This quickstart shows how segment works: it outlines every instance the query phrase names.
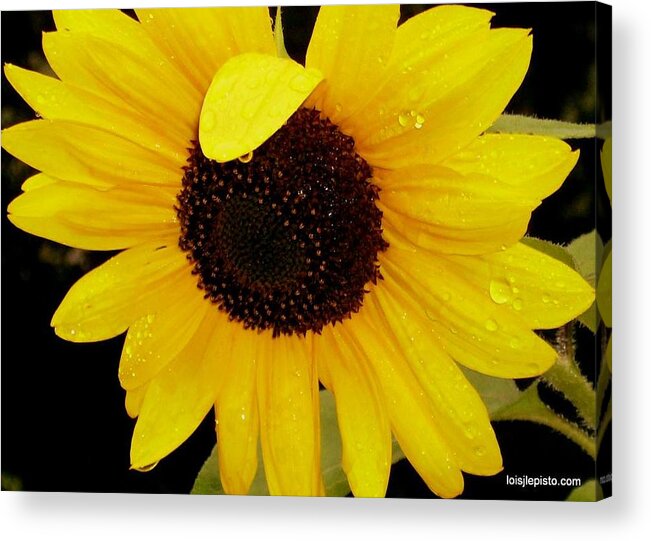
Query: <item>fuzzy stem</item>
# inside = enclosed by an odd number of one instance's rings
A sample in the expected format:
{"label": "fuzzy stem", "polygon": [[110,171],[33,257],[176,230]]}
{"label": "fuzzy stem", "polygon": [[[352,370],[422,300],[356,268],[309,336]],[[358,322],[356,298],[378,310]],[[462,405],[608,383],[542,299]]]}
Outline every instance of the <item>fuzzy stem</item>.
{"label": "fuzzy stem", "polygon": [[531,117],[523,115],[502,114],[495,122],[488,131],[495,133],[518,134],[528,134],[555,137],[562,139],[576,139],[587,138],[591,139],[597,137],[603,139],[609,136],[612,130],[610,121],[601,125],[589,124],[577,124],[569,122]]}

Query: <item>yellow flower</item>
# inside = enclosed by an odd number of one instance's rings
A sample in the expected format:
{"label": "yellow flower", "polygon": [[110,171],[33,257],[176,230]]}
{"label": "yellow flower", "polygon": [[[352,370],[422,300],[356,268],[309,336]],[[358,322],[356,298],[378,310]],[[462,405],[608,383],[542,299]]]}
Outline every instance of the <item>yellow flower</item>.
{"label": "yellow flower", "polygon": [[132,467],[146,470],[184,442],[214,405],[221,478],[227,493],[247,493],[256,471],[259,440],[271,494],[316,495],[324,493],[320,469],[319,382],[334,393],[343,448],[343,466],[355,496],[383,496],[391,465],[391,435],[434,493],[450,498],[463,492],[463,472],[490,476],[502,470],[501,454],[484,405],[457,365],[498,377],[515,378],[539,375],[555,363],[555,351],[531,330],[558,327],[590,307],[595,293],[567,266],[520,243],[534,207],[559,187],[578,159],[565,143],[551,138],[485,134],[523,81],[533,44],[528,29],[490,29],[491,12],[456,6],[435,7],[397,27],[398,6],[322,7],[307,53],[306,67],[277,56],[268,13],[265,8],[136,10],[139,22],[117,11],[56,11],[57,31],[43,35],[43,48],[57,79],[8,65],[5,76],[42,118],[3,130],[3,148],[41,172],[24,182],[22,195],[9,205],[9,220],[27,232],[86,250],[124,250],[72,286],[52,320],[57,335],[78,342],[105,340],[127,331],[119,371],[129,415],[138,417],[131,448]]}

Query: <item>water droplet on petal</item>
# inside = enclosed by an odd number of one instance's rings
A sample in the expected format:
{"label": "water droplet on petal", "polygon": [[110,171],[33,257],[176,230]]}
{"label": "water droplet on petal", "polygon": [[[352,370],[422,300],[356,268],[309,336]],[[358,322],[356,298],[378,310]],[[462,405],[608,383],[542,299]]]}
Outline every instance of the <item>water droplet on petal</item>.
{"label": "water droplet on petal", "polygon": [[298,92],[308,92],[312,87],[312,81],[308,78],[306,74],[302,73],[298,73],[290,82],[290,88]]}
{"label": "water droplet on petal", "polygon": [[498,329],[498,325],[495,320],[491,319],[487,319],[485,323],[485,328],[490,331],[495,331]]}
{"label": "water droplet on petal", "polygon": [[243,163],[248,163],[252,160],[253,156],[253,151],[251,151],[245,155],[238,157],[238,160]]}
{"label": "water droplet on petal", "polygon": [[408,125],[409,121],[409,115],[406,113],[400,113],[398,117],[398,121],[401,126],[405,127]]}
{"label": "water droplet on petal", "polygon": [[473,450],[475,454],[479,457],[484,456],[486,453],[486,448],[483,446],[476,446]]}
{"label": "water droplet on petal", "polygon": [[520,339],[517,337],[512,337],[510,340],[509,344],[511,348],[516,349],[520,347],[521,343]]}
{"label": "water droplet on petal", "polygon": [[522,299],[518,298],[516,298],[513,302],[513,304],[512,305],[515,310],[520,311],[522,308],[523,303]]}
{"label": "water droplet on petal", "polygon": [[512,297],[511,287],[503,281],[499,280],[491,280],[489,287],[489,291],[491,298],[495,303],[500,304],[504,304],[510,301]]}

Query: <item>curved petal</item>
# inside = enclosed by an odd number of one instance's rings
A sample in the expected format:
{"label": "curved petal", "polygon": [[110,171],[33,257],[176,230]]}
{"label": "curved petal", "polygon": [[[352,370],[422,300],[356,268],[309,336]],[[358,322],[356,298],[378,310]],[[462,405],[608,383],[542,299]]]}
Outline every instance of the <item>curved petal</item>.
{"label": "curved petal", "polygon": [[127,248],[148,240],[174,235],[178,232],[176,213],[174,209],[175,193],[143,187],[138,188],[118,187],[102,191],[82,184],[62,181],[41,174],[34,177],[27,184],[25,192],[8,205],[8,218],[16,226],[28,232],[66,245],[84,249],[111,250]]}
{"label": "curved petal", "polygon": [[516,214],[513,218],[503,217],[503,223],[487,228],[478,228],[468,231],[461,229],[455,229],[434,226],[425,222],[416,220],[390,209],[380,200],[376,204],[383,214],[383,228],[386,235],[392,235],[414,245],[436,257],[442,254],[454,254],[473,255],[491,253],[504,249],[520,240],[526,232],[527,223],[524,216]]}
{"label": "curved petal", "polygon": [[481,295],[490,297],[492,301],[508,308],[522,319],[529,328],[542,329],[558,328],[588,309],[594,300],[594,290],[577,272],[559,261],[524,244],[519,243],[505,250],[477,257],[448,256],[448,260],[455,265],[457,275],[476,287]]}
{"label": "curved petal", "polygon": [[308,105],[323,111],[332,122],[346,129],[342,121],[356,111],[369,100],[385,76],[386,65],[392,50],[395,37],[397,24],[400,14],[399,5],[338,6],[321,6],[307,52],[306,63],[307,68],[317,68],[323,75],[325,80],[309,98]]}
{"label": "curved petal", "polygon": [[32,167],[60,179],[103,188],[123,184],[139,184],[163,186],[178,188],[183,174],[178,162],[167,160],[158,152],[146,149],[128,140],[105,131],[73,122],[60,120],[35,120],[13,126],[2,131],[2,145],[8,152]]}
{"label": "curved petal", "polygon": [[167,130],[165,124],[146,117],[132,108],[125,105],[119,106],[101,97],[51,77],[17,67],[6,63],[4,70],[6,77],[21,96],[41,117],[51,120],[66,120],[102,129],[160,154],[165,162],[177,164],[179,169],[185,164],[187,140],[173,137],[173,130]]}
{"label": "curved petal", "polygon": [[442,497],[455,497],[463,491],[463,477],[454,455],[446,443],[438,421],[421,387],[407,366],[397,346],[382,329],[377,327],[378,318],[373,296],[371,292],[365,300],[364,307],[345,325],[334,327],[333,332],[339,343],[354,347],[358,355],[363,355],[376,374],[388,411],[392,429],[405,455],[433,492]]}
{"label": "curved petal", "polygon": [[121,334],[144,313],[166,304],[166,298],[161,292],[175,287],[183,280],[194,282],[186,256],[177,246],[176,239],[170,238],[144,244],[122,252],[84,276],[73,285],[52,318],[51,324],[59,337],[75,342],[90,342],[104,340]]}
{"label": "curved petal", "polygon": [[383,319],[378,325],[384,324],[383,332],[390,333],[394,338],[412,371],[429,399],[446,442],[450,446],[461,469],[476,475],[493,475],[502,470],[502,461],[499,446],[489,420],[488,413],[479,395],[466,379],[456,364],[442,348],[429,327],[422,325],[422,319],[414,316],[414,307],[402,298],[394,297],[391,289],[379,286],[374,291]]}
{"label": "curved petal", "polygon": [[126,391],[125,402],[125,408],[129,417],[134,418],[134,419],[138,416],[143,403],[144,397],[148,388],[148,384],[145,384],[140,387]]}
{"label": "curved petal", "polygon": [[317,372],[314,366],[310,345],[306,337],[281,335],[264,345],[259,353],[259,362],[257,386],[262,449],[266,476],[270,494],[275,495],[313,496],[320,495],[322,485],[320,466],[319,402]]}
{"label": "curved petal", "polygon": [[[444,245],[446,239],[476,241],[483,237],[491,238],[500,243],[509,243],[521,238],[527,226],[533,209],[541,202],[537,199],[525,197],[514,187],[491,178],[475,174],[461,175],[449,169],[433,166],[413,166],[390,171],[376,172],[377,182],[381,189],[381,204],[408,219],[415,231],[424,233],[432,237],[432,243]],[[446,246],[441,246],[443,252]]]}
{"label": "curved petal", "polygon": [[149,383],[134,431],[131,448],[131,466],[136,469],[145,469],[165,457],[185,441],[199,425],[214,403],[218,389],[218,382],[222,376],[222,364],[219,358],[210,353],[209,345],[215,332],[226,327],[232,328],[226,317],[217,310],[208,310],[197,332],[166,370],[162,371]]}
{"label": "curved petal", "polygon": [[132,47],[119,41],[109,40],[86,31],[60,31],[43,34],[43,50],[50,65],[59,78],[66,83],[82,88],[118,105],[126,105],[142,112],[147,118],[158,119],[162,117],[175,120],[164,125],[177,137],[188,142],[195,138],[202,97],[168,61],[164,56],[148,39],[144,31],[138,47]]}
{"label": "curved petal", "polygon": [[524,197],[540,200],[555,192],[561,185],[575,165],[579,156],[579,151],[573,152],[570,146],[562,140],[549,137],[513,134],[484,134],[461,151],[446,159],[442,164],[464,175],[484,175],[509,185],[518,190]]}
{"label": "curved petal", "polygon": [[135,389],[150,381],[173,360],[195,335],[208,310],[216,310],[216,307],[202,297],[195,280],[185,279],[172,284],[159,293],[160,297],[165,299],[164,303],[145,313],[137,320],[130,325],[123,347],[118,374],[121,385],[126,390]]}
{"label": "curved petal", "polygon": [[[256,335],[251,330],[238,330],[233,333],[229,357],[225,371],[227,375],[222,385],[216,401],[215,408],[220,477],[224,490],[228,494],[247,494],[258,469],[258,452],[259,418],[256,387],[258,352],[260,348],[269,347],[264,336]],[[229,344],[221,344],[222,350],[229,348]]]}
{"label": "curved petal", "polygon": [[330,328],[323,329],[323,336],[314,338],[316,356],[320,358],[319,364],[326,364],[330,382],[330,389],[335,396],[338,423],[342,441],[342,465],[353,493],[356,497],[381,497],[385,495],[389,477],[391,462],[391,430],[385,406],[381,399],[375,375],[366,364],[366,360],[354,351],[348,343],[337,341]]}
{"label": "curved petal", "polygon": [[275,49],[268,8],[256,7],[221,8],[143,9],[136,9],[136,13],[143,27],[153,42],[157,44],[168,60],[178,68],[203,96],[206,92],[215,73],[228,59],[241,53],[256,52],[270,55],[275,54]]}
{"label": "curved petal", "polygon": [[505,307],[494,302],[487,296],[471,286],[444,257],[433,257],[403,243],[395,237],[388,235],[389,249],[379,256],[385,278],[382,287],[390,289],[393,297],[402,299],[405,304],[411,301],[414,317],[419,318],[421,326],[428,328],[431,337],[455,360],[474,370],[498,377],[519,378],[539,375],[551,367],[557,356],[553,348],[531,331],[520,318]]}
{"label": "curved petal", "polygon": [[[528,68],[533,43],[527,29],[506,29],[488,30],[487,25],[462,34],[452,32],[453,39],[448,42],[445,38],[428,42],[408,28],[399,28],[391,67],[387,79],[372,101],[354,116],[356,140],[359,153],[370,163],[377,167],[394,168],[413,163],[437,163],[465,146],[491,125],[504,109],[521,83]],[[420,54],[401,57],[404,50],[414,51],[421,47]],[[410,48],[400,46],[399,40],[415,42]]]}
{"label": "curved petal", "polygon": [[206,94],[201,112],[199,131],[199,139],[202,151],[206,157],[222,162],[228,161],[247,154],[257,148],[279,129],[299,107],[322,78],[321,74],[316,70],[304,68],[292,60],[252,53],[235,56],[225,63],[215,76]]}

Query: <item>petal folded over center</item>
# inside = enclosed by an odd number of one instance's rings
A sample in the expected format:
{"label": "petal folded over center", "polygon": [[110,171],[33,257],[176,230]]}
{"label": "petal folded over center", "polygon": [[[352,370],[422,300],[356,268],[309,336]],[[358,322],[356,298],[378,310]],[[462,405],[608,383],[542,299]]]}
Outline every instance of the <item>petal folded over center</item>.
{"label": "petal folded over center", "polygon": [[318,70],[305,68],[294,61],[255,53],[248,53],[229,59],[216,74],[206,94],[201,112],[199,128],[199,140],[204,156],[219,162],[226,162],[247,154],[257,148],[279,129],[300,106],[323,78]]}

